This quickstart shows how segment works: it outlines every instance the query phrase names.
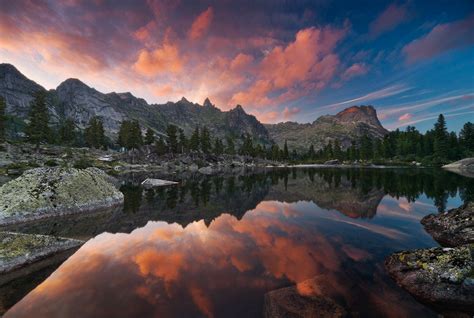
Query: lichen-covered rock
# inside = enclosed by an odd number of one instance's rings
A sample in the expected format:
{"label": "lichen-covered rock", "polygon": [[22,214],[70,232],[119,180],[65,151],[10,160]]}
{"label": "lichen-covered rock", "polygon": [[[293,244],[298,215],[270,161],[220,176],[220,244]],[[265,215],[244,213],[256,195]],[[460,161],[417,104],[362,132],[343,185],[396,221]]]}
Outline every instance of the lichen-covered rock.
{"label": "lichen-covered rock", "polygon": [[469,243],[474,243],[474,202],[470,202],[458,208],[439,214],[431,214],[423,218],[421,222],[424,226],[427,232],[437,241],[444,246],[449,246],[453,247]]}
{"label": "lichen-covered rock", "polygon": [[467,158],[460,160],[443,166],[443,168],[450,171],[467,177],[474,178],[474,158]]}
{"label": "lichen-covered rock", "polygon": [[7,232],[0,232],[0,275],[8,273],[14,270],[53,255],[57,253],[81,246],[84,242],[79,240],[69,239],[50,236],[31,234],[26,234]]}
{"label": "lichen-covered rock", "polygon": [[6,224],[38,219],[46,217],[94,210],[99,208],[110,207],[122,203],[124,198],[122,193],[116,189],[110,181],[110,177],[98,168],[79,169],[54,167],[56,168],[38,168],[26,171],[24,174],[0,187],[0,224]]}
{"label": "lichen-covered rock", "polygon": [[453,311],[474,314],[474,259],[473,252],[474,244],[468,244],[454,248],[434,248],[400,252],[389,256],[385,262],[385,266],[392,278],[402,287],[408,291],[418,299],[433,306],[441,311]]}
{"label": "lichen-covered rock", "polygon": [[[269,318],[303,318],[348,317],[347,311],[333,300],[317,292],[307,291],[311,289],[312,285],[317,283],[311,279],[297,285],[271,291],[265,294],[264,301],[264,317]],[[304,288],[305,292],[300,291]]]}

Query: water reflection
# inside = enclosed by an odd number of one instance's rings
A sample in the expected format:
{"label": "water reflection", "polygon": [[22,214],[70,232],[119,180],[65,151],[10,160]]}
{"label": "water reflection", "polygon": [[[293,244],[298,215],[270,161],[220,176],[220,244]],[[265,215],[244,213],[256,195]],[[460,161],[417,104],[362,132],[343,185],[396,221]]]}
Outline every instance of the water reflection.
{"label": "water reflection", "polygon": [[[473,181],[456,175],[434,170],[303,170],[294,169],[244,176],[192,178],[182,181],[180,186],[145,191],[131,183],[122,187],[126,200],[116,224],[107,223],[111,229],[130,229],[131,233],[101,234],[89,241],[46,280],[9,311],[5,317],[142,317],[146,316],[167,317],[258,317],[262,315],[263,296],[267,291],[311,280],[312,286],[324,291],[353,314],[363,317],[433,315],[431,311],[414,300],[389,279],[383,269],[383,259],[395,250],[433,246],[437,244],[422,229],[418,219],[435,209],[443,210],[448,205],[459,205],[460,201],[472,198]],[[149,219],[162,221],[146,223]]]}

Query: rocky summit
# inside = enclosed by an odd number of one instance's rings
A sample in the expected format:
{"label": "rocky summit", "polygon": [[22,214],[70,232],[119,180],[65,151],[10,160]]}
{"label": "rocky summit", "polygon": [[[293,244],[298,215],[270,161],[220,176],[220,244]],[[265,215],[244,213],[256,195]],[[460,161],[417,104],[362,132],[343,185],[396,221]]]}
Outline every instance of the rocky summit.
{"label": "rocky summit", "polygon": [[388,132],[381,124],[377,116],[376,109],[372,106],[354,106],[346,109],[335,115],[326,115],[320,117],[312,123],[302,124],[294,122],[289,122],[266,125],[272,139],[281,146],[287,141],[288,147],[301,150],[307,150],[312,144],[316,150],[323,148],[330,141],[339,140],[342,148],[346,148],[350,146],[352,141],[354,141],[365,135],[374,138],[383,138]]}
{"label": "rocky summit", "polygon": [[26,171],[19,177],[3,185],[0,189],[0,224],[8,224],[39,219],[47,217],[87,211],[113,206],[122,203],[124,199],[123,194],[115,188],[108,175],[100,169],[94,168],[81,169],[57,167],[53,168],[37,168]]}
{"label": "rocky summit", "polygon": [[[223,138],[229,136],[237,138],[248,133],[256,142],[267,145],[275,142],[282,147],[286,139],[290,149],[306,150],[312,143],[317,151],[330,141],[339,140],[343,148],[348,147],[352,141],[365,135],[376,138],[382,138],[388,131],[379,123],[375,109],[371,106],[355,106],[348,108],[334,116],[328,115],[320,117],[311,124],[302,124],[291,122],[264,125],[254,116],[246,113],[241,104],[228,111],[221,111],[207,97],[202,105],[190,102],[184,96],[180,101],[161,104],[148,104],[144,99],[136,97],[129,92],[121,93],[112,92],[107,94],[100,92],[77,79],[72,78],[64,81],[55,89],[47,91],[47,102],[53,125],[71,118],[79,129],[84,129],[92,117],[97,116],[102,118],[106,134],[110,137],[115,137],[123,120],[137,120],[143,129],[150,128],[160,135],[165,135],[167,124],[173,124],[184,130],[185,134],[189,136],[197,126],[208,127],[212,136]],[[47,90],[26,77],[11,64],[0,64],[0,95],[6,99],[7,113],[20,122],[27,118],[31,102],[35,92]]]}

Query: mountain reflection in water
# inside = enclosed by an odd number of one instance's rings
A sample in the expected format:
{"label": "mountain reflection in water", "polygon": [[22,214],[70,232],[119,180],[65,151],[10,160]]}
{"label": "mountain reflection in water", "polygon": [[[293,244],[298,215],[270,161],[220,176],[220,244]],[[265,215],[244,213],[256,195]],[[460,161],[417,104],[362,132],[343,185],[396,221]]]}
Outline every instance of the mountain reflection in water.
{"label": "mountain reflection in water", "polygon": [[321,290],[352,313],[363,317],[435,315],[431,310],[420,304],[393,283],[383,269],[383,259],[396,250],[433,246],[437,244],[422,229],[419,219],[428,213],[459,205],[462,200],[472,199],[473,180],[437,170],[429,170],[295,169],[243,176],[191,178],[183,181],[181,186],[144,191],[139,186],[127,185],[121,187],[126,196],[122,218],[113,217],[117,223],[107,220],[101,229],[111,232],[132,232],[115,234],[103,233],[90,240],[41,284],[6,313],[5,317],[256,317],[262,316],[263,298],[266,292],[312,279],[317,289]]}

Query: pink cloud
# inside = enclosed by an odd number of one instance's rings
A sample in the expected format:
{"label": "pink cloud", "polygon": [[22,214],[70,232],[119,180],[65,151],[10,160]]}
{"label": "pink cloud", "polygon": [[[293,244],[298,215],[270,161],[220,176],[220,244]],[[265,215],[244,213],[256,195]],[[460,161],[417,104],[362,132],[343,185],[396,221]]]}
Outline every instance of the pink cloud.
{"label": "pink cloud", "polygon": [[283,111],[283,117],[286,121],[287,120],[291,118],[295,115],[299,113],[301,111],[300,108],[296,107],[288,108],[290,107],[285,107]]}
{"label": "pink cloud", "polygon": [[383,33],[391,30],[406,20],[408,16],[408,11],[405,5],[391,4],[371,23],[369,28],[371,36],[375,37]]}
{"label": "pink cloud", "polygon": [[246,67],[254,61],[254,58],[250,55],[240,53],[231,61],[230,68],[233,70],[240,70]]}
{"label": "pink cloud", "polygon": [[342,75],[342,79],[344,80],[348,80],[354,77],[366,74],[368,71],[368,67],[363,63],[355,63],[347,69],[346,69]]}
{"label": "pink cloud", "polygon": [[433,28],[427,35],[413,41],[404,47],[403,50],[407,57],[407,61],[410,63],[420,60],[429,59],[435,56],[451,50],[468,46],[474,44],[474,15],[470,15],[467,19],[438,25]]}
{"label": "pink cloud", "polygon": [[189,31],[188,35],[191,40],[197,40],[204,36],[207,32],[211,24],[213,17],[214,13],[212,7],[208,7],[205,11],[200,14],[193,23],[190,30]]}
{"label": "pink cloud", "polygon": [[401,115],[398,120],[401,121],[406,121],[412,119],[412,114],[408,113],[404,113],[406,114]]}

